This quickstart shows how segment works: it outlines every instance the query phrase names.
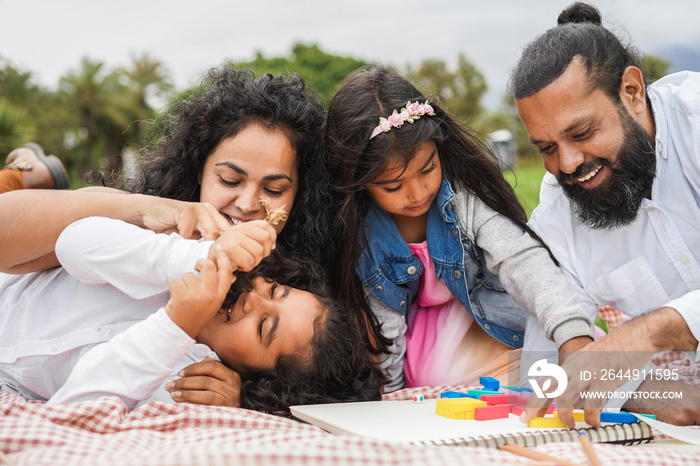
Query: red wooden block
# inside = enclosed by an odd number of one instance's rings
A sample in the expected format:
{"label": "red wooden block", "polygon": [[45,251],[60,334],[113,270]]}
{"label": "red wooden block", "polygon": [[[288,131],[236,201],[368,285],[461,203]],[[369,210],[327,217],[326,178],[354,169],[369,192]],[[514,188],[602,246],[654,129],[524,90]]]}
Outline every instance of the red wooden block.
{"label": "red wooden block", "polygon": [[489,406],[475,408],[474,415],[474,419],[479,421],[496,419],[507,418],[510,412],[510,407],[504,403],[500,405],[487,405]]}
{"label": "red wooden block", "polygon": [[479,398],[483,401],[486,401],[488,405],[493,405],[508,404],[508,395],[504,394],[502,395],[483,395]]}
{"label": "red wooden block", "polygon": [[510,409],[510,413],[512,413],[518,416],[523,412],[524,408],[523,406],[511,406]]}

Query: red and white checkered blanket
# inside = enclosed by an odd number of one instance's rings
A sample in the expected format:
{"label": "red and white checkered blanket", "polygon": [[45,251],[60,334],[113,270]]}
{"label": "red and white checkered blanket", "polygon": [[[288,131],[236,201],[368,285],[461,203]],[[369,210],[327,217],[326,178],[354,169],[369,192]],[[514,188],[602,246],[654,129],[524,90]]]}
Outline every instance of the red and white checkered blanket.
{"label": "red and white checkered blanket", "polygon": [[[410,445],[399,445],[363,438],[329,434],[319,428],[292,420],[241,409],[182,404],[151,403],[131,411],[117,398],[110,397],[58,407],[49,407],[41,402],[29,402],[15,395],[0,392],[0,448],[17,465],[188,465],[249,464],[312,465],[391,464],[402,465],[501,464],[533,464],[530,460],[499,450],[483,448]],[[664,465],[700,464],[700,450],[619,446],[597,443],[594,448],[605,464]],[[568,443],[537,446],[538,451],[583,464],[587,461],[579,445]],[[457,385],[404,390],[385,396],[386,400],[409,399],[413,393],[420,392],[427,397],[437,397],[442,391],[463,389]]]}

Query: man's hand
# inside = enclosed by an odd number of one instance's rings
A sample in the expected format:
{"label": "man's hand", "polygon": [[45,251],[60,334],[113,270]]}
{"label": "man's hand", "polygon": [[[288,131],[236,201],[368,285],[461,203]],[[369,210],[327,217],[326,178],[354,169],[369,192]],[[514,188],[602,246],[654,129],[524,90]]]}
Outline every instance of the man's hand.
{"label": "man's hand", "polygon": [[[553,400],[550,398],[539,399],[535,396],[532,396],[526,407],[520,417],[523,422],[527,422],[535,417],[541,417],[545,415]],[[559,350],[559,365],[562,366],[567,357],[578,351],[585,351],[589,344],[594,341],[588,336],[579,336],[569,340],[562,345]],[[553,392],[557,387],[557,381],[552,378],[546,378],[540,381],[540,387],[549,380],[548,392]]]}
{"label": "man's hand", "polygon": [[220,363],[206,357],[203,361],[189,365],[180,372],[181,378],[170,383],[166,387],[175,401],[218,406],[240,407],[240,396],[241,380],[239,374]]}
{"label": "man's hand", "polygon": [[655,380],[645,379],[638,388],[637,392],[657,393],[670,392],[682,392],[682,398],[658,398],[654,399],[638,398],[631,398],[622,406],[625,410],[636,413],[656,415],[657,420],[676,425],[700,425],[700,388],[679,381],[667,380]]}

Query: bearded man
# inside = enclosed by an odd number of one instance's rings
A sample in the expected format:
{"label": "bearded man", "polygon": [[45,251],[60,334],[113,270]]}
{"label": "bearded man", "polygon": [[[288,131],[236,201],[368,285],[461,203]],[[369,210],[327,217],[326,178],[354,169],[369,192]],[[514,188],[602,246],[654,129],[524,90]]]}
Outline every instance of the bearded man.
{"label": "bearded man", "polygon": [[[697,359],[700,324],[700,73],[684,72],[669,75],[647,87],[638,54],[601,25],[600,13],[592,6],[576,2],[561,13],[557,25],[527,45],[512,74],[510,86],[518,111],[533,144],[537,145],[548,173],[543,180],[539,205],[533,213],[529,224],[548,246],[594,319],[599,307],[609,305],[633,318],[565,361],[571,389],[557,401],[562,408],[586,406],[586,422],[597,426],[601,405],[584,401],[577,389],[616,388],[631,379],[601,380],[602,371],[637,369],[638,376],[653,352],[667,350],[692,351],[691,359]],[[678,424],[700,424],[700,404],[697,388],[684,388],[685,400],[660,400],[642,405],[630,396],[624,407],[639,412],[658,411],[665,420]],[[574,372],[593,365],[599,368],[597,379],[575,380]],[[645,381],[636,391],[661,383],[667,388],[679,384],[670,379]],[[561,419],[573,427],[569,409],[559,409]],[[529,322],[524,351],[535,338]],[[590,351],[607,351],[592,356]]]}

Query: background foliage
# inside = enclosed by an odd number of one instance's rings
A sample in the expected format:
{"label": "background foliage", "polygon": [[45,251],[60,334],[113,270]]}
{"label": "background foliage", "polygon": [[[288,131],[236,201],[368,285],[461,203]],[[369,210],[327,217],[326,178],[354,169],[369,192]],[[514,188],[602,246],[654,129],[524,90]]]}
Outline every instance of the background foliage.
{"label": "background foliage", "polygon": [[[157,117],[157,108],[168,109],[168,102],[189,95],[190,89],[174,89],[167,70],[157,59],[145,54],[133,57],[127,66],[115,69],[106,69],[103,62],[86,57],[59,79],[54,90],[37,85],[31,71],[20,69],[0,56],[0,156],[4,157],[14,148],[28,141],[38,142],[49,152],[58,154],[68,168],[74,188],[86,184],[90,172],[105,172],[107,184],[113,184],[121,171],[124,161],[124,154],[139,146],[153,127],[152,123]],[[429,59],[396,71],[407,75],[427,95],[438,100],[455,117],[483,134],[506,128],[516,136],[517,170],[506,174],[515,186],[528,213],[537,203],[539,182],[544,171],[538,156],[518,118],[512,99],[504,96],[500,108],[487,110],[481,102],[488,85],[478,66],[460,53],[454,70],[441,60]],[[337,87],[348,74],[369,63],[354,58],[328,54],[316,44],[295,44],[287,56],[265,57],[259,52],[252,61],[229,64],[238,68],[250,68],[258,75],[265,73],[297,73],[316,91],[322,103],[327,106]],[[647,56],[645,70],[652,81],[665,74],[671,65],[661,57]]]}

